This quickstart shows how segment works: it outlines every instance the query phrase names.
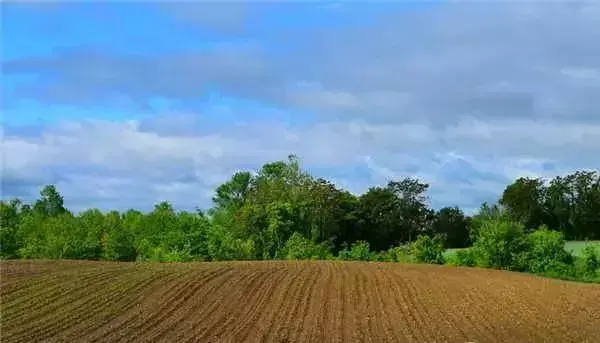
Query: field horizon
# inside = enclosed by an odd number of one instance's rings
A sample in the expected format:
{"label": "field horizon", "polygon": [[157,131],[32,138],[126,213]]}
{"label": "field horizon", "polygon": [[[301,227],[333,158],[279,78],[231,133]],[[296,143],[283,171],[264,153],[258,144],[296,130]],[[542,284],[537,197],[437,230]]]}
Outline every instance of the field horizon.
{"label": "field horizon", "polygon": [[387,341],[410,342],[564,342],[568,341],[593,342],[600,336],[600,286],[545,278],[526,274],[485,269],[373,262],[311,261],[250,261],[167,263],[14,260],[1,262],[2,342],[150,342],[163,341],[192,342],[290,342],[301,341],[324,342]]}

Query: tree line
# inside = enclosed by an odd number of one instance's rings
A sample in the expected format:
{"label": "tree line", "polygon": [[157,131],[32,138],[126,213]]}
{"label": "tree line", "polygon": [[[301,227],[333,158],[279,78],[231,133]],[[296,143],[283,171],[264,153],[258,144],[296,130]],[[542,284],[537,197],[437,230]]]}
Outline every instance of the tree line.
{"label": "tree line", "polygon": [[463,248],[476,245],[482,227],[499,220],[521,227],[525,235],[547,227],[559,233],[563,239],[600,239],[600,176],[598,172],[582,171],[549,180],[522,178],[507,186],[496,205],[483,204],[476,215],[467,216],[457,207],[446,207],[436,210],[429,207],[427,195],[428,184],[412,177],[390,182],[386,185],[371,187],[364,194],[356,195],[341,189],[325,179],[314,177],[302,169],[296,156],[291,155],[287,160],[268,163],[255,172],[245,171],[237,172],[227,181],[216,188],[213,199],[214,206],[207,211],[178,211],[168,202],[160,202],[148,214],[134,209],[123,212],[91,209],[75,214],[65,208],[63,197],[53,185],[45,187],[36,201],[30,204],[14,199],[0,202],[0,253],[3,258],[97,259],[127,261],[143,260],[168,261],[305,258],[377,259],[384,260],[403,253],[399,247],[410,246],[423,248],[424,254],[419,260],[435,261],[440,258],[427,247]]}

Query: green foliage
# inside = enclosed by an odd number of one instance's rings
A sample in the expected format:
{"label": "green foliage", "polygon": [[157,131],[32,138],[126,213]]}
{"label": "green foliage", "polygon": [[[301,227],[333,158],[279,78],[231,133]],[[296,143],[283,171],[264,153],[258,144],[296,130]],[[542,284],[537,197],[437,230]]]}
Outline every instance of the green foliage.
{"label": "green foliage", "polygon": [[483,222],[478,230],[473,247],[473,252],[475,259],[477,265],[482,267],[523,271],[527,269],[527,258],[526,254],[529,248],[529,244],[522,225],[508,220],[500,219],[491,219]]}
{"label": "green foliage", "polygon": [[33,209],[38,214],[52,217],[60,215],[67,211],[64,205],[64,200],[61,194],[59,193],[54,185],[47,185],[40,193],[40,199],[35,202]]}
{"label": "green foliage", "polygon": [[478,214],[467,218],[458,207],[445,207],[436,212],[429,208],[426,194],[429,185],[413,178],[390,181],[385,187],[373,187],[359,197],[340,189],[330,182],[313,177],[301,168],[297,157],[291,154],[287,160],[267,163],[254,173],[246,171],[236,172],[228,181],[217,187],[213,198],[214,206],[207,213],[178,211],[168,202],[160,202],[149,214],[133,210],[122,213],[114,211],[105,213],[93,208],[74,215],[65,208],[63,197],[53,185],[46,186],[33,204],[23,204],[18,200],[0,202],[0,258],[51,258],[100,259],[126,261],[143,260],[169,262],[179,262],[195,260],[300,259],[331,259],[335,253],[341,260],[444,263],[443,247],[473,247],[448,254],[447,263],[455,265],[488,267],[532,272],[556,277],[590,280],[598,279],[599,252],[590,247],[573,257],[563,248],[565,239],[600,239],[600,175],[596,172],[578,172],[546,182],[540,179],[519,179],[506,188],[498,205],[483,204]]}
{"label": "green foliage", "polygon": [[499,202],[502,205],[506,208],[508,217],[512,220],[522,223],[526,229],[532,229],[536,228],[544,222],[545,211],[543,204],[546,191],[543,179],[518,178],[513,184],[506,187]]}
{"label": "green foliage", "polygon": [[343,260],[368,261],[374,259],[374,254],[370,250],[370,246],[368,242],[364,241],[357,241],[352,244],[349,250],[345,244],[343,248],[338,255],[338,259]]}
{"label": "green foliage", "polygon": [[16,258],[18,250],[21,244],[19,234],[20,217],[22,216],[21,209],[21,202],[18,200],[14,200],[9,202],[0,201],[0,258]]}
{"label": "green foliage", "polygon": [[410,244],[410,251],[416,262],[425,263],[440,264],[444,264],[444,259],[443,254],[445,250],[444,247],[444,240],[442,236],[438,235],[432,238],[432,237],[424,235],[419,235],[416,240]]}
{"label": "green foliage", "polygon": [[410,246],[408,245],[403,245],[399,246],[393,247],[386,251],[387,262],[393,262],[410,263],[416,261],[411,253]]}
{"label": "green foliage", "polygon": [[488,222],[494,220],[500,221],[505,220],[509,220],[507,213],[503,209],[496,205],[489,206],[487,202],[484,202],[481,206],[479,212],[470,219],[468,227],[470,240],[473,242],[477,239],[480,230],[483,225]]}
{"label": "green foliage", "polygon": [[278,254],[279,257],[291,260],[295,259],[306,260],[323,260],[332,259],[333,257],[326,244],[317,244],[307,239],[297,232],[295,232],[287,241]]}
{"label": "green foliage", "polygon": [[578,259],[576,264],[577,268],[578,274],[582,275],[587,278],[594,278],[598,276],[600,265],[600,249],[598,249],[593,245],[590,244],[585,247],[582,252],[582,256]]}
{"label": "green foliage", "polygon": [[475,257],[473,252],[471,248],[467,248],[463,249],[457,250],[447,255],[445,259],[447,264],[455,266],[459,266],[472,267],[476,265]]}
{"label": "green foliage", "polygon": [[429,186],[416,179],[406,178],[400,181],[390,181],[386,187],[373,187],[360,197],[356,211],[358,229],[353,239],[367,241],[374,250],[379,251],[406,242],[410,242],[430,227],[433,217],[433,212],[427,206],[425,193]]}
{"label": "green foliage", "polygon": [[[53,217],[46,218],[42,220],[38,217],[27,218],[24,222],[24,230],[28,233],[25,238],[24,245],[19,251],[20,256],[26,258],[72,259],[96,259],[100,240],[95,231],[89,231],[77,220],[79,219],[68,213],[64,213]],[[38,224],[42,224],[43,230],[38,229]]]}
{"label": "green foliage", "polygon": [[549,270],[564,271],[566,265],[571,265],[573,261],[572,257],[565,249],[564,235],[557,231],[548,230],[547,227],[542,227],[528,235],[528,249],[527,253],[528,265],[528,271],[535,273],[547,273]]}
{"label": "green foliage", "polygon": [[461,248],[466,247],[470,244],[469,231],[468,227],[469,223],[461,210],[457,207],[445,207],[436,212],[432,227],[434,234],[439,234],[445,236],[445,242],[446,248]]}
{"label": "green foliage", "polygon": [[212,225],[207,232],[207,243],[209,257],[213,260],[253,260],[256,253],[254,243],[252,240],[236,238],[233,235],[230,231],[218,225]]}

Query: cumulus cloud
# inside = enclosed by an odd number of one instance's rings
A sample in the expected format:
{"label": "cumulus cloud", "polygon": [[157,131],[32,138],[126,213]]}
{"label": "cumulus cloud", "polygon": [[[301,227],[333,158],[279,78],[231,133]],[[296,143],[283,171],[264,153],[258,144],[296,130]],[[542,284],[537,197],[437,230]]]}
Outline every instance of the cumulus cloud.
{"label": "cumulus cloud", "polygon": [[[184,208],[209,207],[213,188],[223,182],[236,170],[260,167],[265,162],[283,159],[290,153],[298,154],[306,168],[318,176],[339,180],[339,185],[356,192],[364,192],[367,187],[408,176],[417,177],[431,184],[431,199],[434,206],[453,205],[474,208],[483,200],[493,201],[507,183],[518,176],[542,177],[570,171],[568,167],[558,168],[552,164],[570,160],[569,168],[593,168],[595,163],[592,147],[600,147],[600,126],[590,127],[580,136],[562,135],[562,148],[558,149],[550,142],[523,135],[518,126],[536,127],[536,134],[550,137],[560,130],[576,133],[580,127],[541,125],[524,121],[503,128],[491,123],[476,123],[483,128],[473,129],[473,121],[464,121],[453,127],[435,128],[420,124],[372,124],[365,122],[320,122],[300,127],[291,127],[283,123],[249,123],[217,131],[192,134],[158,133],[142,122],[134,121],[119,123],[100,121],[64,122],[47,128],[35,136],[5,135],[3,140],[5,196],[26,195],[32,198],[43,183],[56,182],[70,201],[80,207],[95,205],[121,208],[136,205],[146,208],[161,200],[169,200]],[[578,150],[583,159],[570,158],[573,150]]]}

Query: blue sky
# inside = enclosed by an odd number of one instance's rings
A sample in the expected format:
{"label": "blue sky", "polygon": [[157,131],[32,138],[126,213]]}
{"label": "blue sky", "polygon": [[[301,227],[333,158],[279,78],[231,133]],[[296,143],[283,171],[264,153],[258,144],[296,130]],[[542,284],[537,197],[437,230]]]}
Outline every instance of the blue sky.
{"label": "blue sky", "polygon": [[420,2],[414,1],[382,2],[213,3],[203,2],[71,2],[59,3],[2,3],[2,198],[34,199],[43,185],[55,182],[73,210],[96,207],[104,209],[151,208],[157,201],[168,200],[181,209],[209,208],[212,190],[238,169],[253,169],[294,152],[314,175],[327,178],[357,194],[371,186],[408,176],[421,178],[431,184],[429,195],[433,206],[457,205],[471,213],[483,201],[495,201],[507,184],[518,176],[551,177],[579,169],[599,169],[600,133],[600,26],[600,6],[591,2],[549,3],[500,2],[486,5],[459,1]]}

